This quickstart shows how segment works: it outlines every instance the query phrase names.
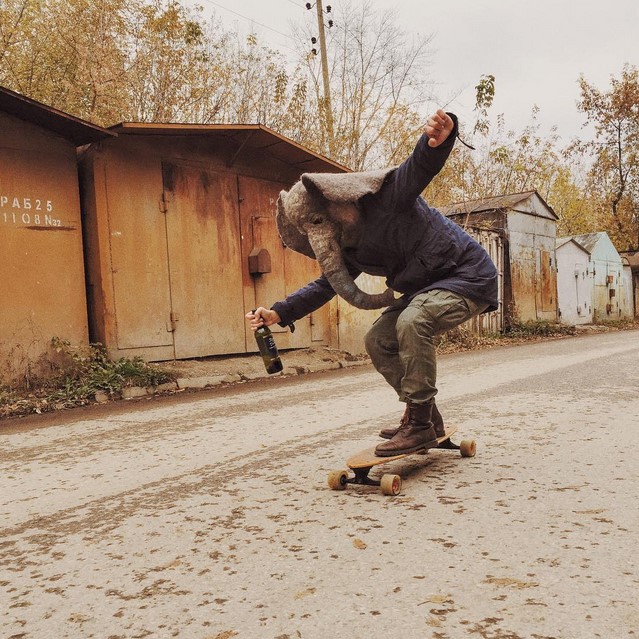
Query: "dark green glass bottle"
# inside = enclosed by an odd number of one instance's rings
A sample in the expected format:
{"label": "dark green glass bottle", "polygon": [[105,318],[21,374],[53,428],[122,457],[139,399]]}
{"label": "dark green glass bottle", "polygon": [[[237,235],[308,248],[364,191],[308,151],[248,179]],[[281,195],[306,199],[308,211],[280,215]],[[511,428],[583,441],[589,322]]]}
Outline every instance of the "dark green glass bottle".
{"label": "dark green glass bottle", "polygon": [[272,332],[267,326],[264,325],[255,330],[255,338],[267,372],[269,374],[273,374],[283,371],[283,366]]}

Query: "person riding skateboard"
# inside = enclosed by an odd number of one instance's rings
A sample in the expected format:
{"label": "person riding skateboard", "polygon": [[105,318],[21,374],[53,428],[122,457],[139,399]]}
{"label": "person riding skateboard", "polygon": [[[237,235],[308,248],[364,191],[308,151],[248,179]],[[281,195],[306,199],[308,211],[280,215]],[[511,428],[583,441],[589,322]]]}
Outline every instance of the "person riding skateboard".
{"label": "person riding skateboard", "polygon": [[[406,408],[397,428],[383,430],[380,435],[387,440],[376,447],[376,455],[385,457],[437,446],[437,435],[443,435],[443,420],[435,404],[437,374],[435,338],[475,316],[498,309],[497,270],[485,250],[459,226],[428,205],[420,194],[442,168],[452,149],[458,133],[457,117],[440,109],[428,119],[412,153],[401,165],[378,171],[338,174],[304,174],[288,192],[282,191],[278,200],[277,226],[285,246],[318,260],[322,276],[268,308],[261,307],[246,315],[252,329],[277,323],[294,329],[294,322],[319,308],[337,294],[358,308],[385,308],[365,336],[365,348],[375,368],[393,388]],[[360,273],[385,276],[389,291],[371,296],[359,290],[354,281]],[[396,300],[393,292],[401,293]]]}

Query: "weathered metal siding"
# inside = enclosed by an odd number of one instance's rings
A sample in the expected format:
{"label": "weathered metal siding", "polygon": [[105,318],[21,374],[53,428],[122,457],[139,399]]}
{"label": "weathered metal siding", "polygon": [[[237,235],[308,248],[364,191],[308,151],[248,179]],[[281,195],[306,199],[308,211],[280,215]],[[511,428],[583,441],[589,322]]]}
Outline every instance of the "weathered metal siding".
{"label": "weathered metal siding", "polygon": [[556,248],[557,262],[557,276],[559,315],[560,322],[569,325],[580,325],[592,323],[593,311],[592,307],[593,285],[592,273],[589,269],[589,253],[573,241],[567,241]]}
{"label": "weathered metal siding", "polygon": [[509,310],[509,317],[514,321],[523,322],[543,320],[556,322],[558,313],[557,300],[557,271],[555,253],[556,229],[556,220],[510,210],[507,215],[507,222],[509,246],[511,301],[512,306]]}
{"label": "weathered metal siding", "polygon": [[[319,268],[315,261],[284,247],[277,231],[275,220],[276,203],[280,191],[290,185],[240,174],[238,178],[239,190],[240,214],[242,229],[242,264],[247,266],[243,272],[244,307],[250,309],[260,306],[269,306],[285,297],[319,276]],[[306,347],[315,343],[325,345],[329,343],[329,307],[325,306],[297,323],[295,333],[276,325],[271,327],[279,349]],[[245,336],[247,351],[254,351],[255,344],[252,332],[248,331]]]}
{"label": "weathered metal siding", "polygon": [[504,273],[505,264],[503,240],[501,234],[496,231],[481,229],[467,229],[468,233],[475,238],[486,251],[496,267],[498,274],[498,302],[499,306],[497,310],[492,312],[479,315],[467,322],[464,326],[475,334],[482,335],[499,333],[503,330]]}
{"label": "weathered metal siding", "polygon": [[623,268],[620,289],[623,301],[622,308],[622,318],[627,319],[631,319],[635,317],[635,304],[634,289],[633,276],[630,265],[625,262],[623,259]]}
{"label": "weathered metal siding", "polygon": [[[319,275],[317,263],[282,247],[274,220],[277,195],[298,179],[299,171],[263,153],[239,153],[222,137],[167,135],[127,135],[93,146],[81,161],[87,218],[87,238],[90,243],[89,276],[91,332],[106,345],[112,356],[139,355],[151,361],[256,351],[255,341],[243,315],[258,305],[268,306]],[[330,336],[328,307],[297,323],[295,334],[275,326],[277,344],[282,349],[328,343]]]}
{"label": "weathered metal siding", "polygon": [[540,320],[557,321],[557,295],[555,245],[557,216],[535,190],[522,193],[513,194],[454,204],[443,209],[446,215],[464,227],[472,227],[499,233],[503,242],[504,267],[502,284],[503,316],[504,325],[520,322]]}
{"label": "weathered metal siding", "polygon": [[0,273],[0,379],[8,381],[27,375],[42,373],[38,366],[38,360],[49,351],[51,338],[55,336],[77,345],[87,344],[87,323],[78,184],[75,146],[63,138],[24,121],[0,112],[0,253],[2,257]]}
{"label": "weathered metal siding", "polygon": [[161,160],[136,144],[118,144],[119,139],[95,147],[99,152],[87,152],[82,159],[83,203],[85,222],[89,314],[92,340],[104,344],[114,356],[156,355],[158,359],[171,359],[174,355],[171,318],[171,299],[166,222],[162,204],[163,187]]}
{"label": "weathered metal siding", "polygon": [[622,318],[622,311],[619,302],[619,289],[621,284],[622,266],[620,262],[601,258],[599,259],[593,256],[594,281],[593,294],[593,317],[595,321],[599,321],[609,319],[615,320]]}
{"label": "weathered metal siding", "polygon": [[243,352],[245,348],[244,336],[227,318],[241,318],[243,314],[241,256],[237,182],[236,175],[164,162],[163,166],[166,230],[171,301],[171,317],[174,339],[175,357],[179,359],[221,354]]}
{"label": "weathered metal siding", "polygon": [[[489,313],[484,313],[471,319],[462,326],[476,335],[483,335],[502,332],[504,325],[504,307],[506,275],[507,270],[503,234],[502,230],[504,222],[503,215],[492,215],[489,220],[487,216],[482,216],[480,227],[470,226],[471,217],[451,217],[458,224],[464,219],[465,224],[463,228],[470,235],[486,250],[497,270],[498,276],[498,309]],[[475,218],[475,222],[480,221]]]}
{"label": "weathered metal siding", "polygon": [[621,258],[624,266],[624,274],[628,281],[628,304],[630,317],[639,317],[639,250],[634,250],[620,253]]}
{"label": "weathered metal siding", "polygon": [[591,258],[590,269],[594,276],[593,287],[593,321],[599,321],[608,319],[615,320],[632,316],[632,302],[624,286],[623,261],[606,232],[599,232],[590,234],[572,236],[574,240],[589,251]]}

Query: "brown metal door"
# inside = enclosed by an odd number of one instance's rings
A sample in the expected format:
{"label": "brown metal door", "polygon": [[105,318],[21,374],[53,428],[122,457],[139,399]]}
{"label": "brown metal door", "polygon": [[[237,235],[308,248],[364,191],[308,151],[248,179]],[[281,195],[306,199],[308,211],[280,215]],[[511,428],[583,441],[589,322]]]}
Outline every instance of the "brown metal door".
{"label": "brown metal door", "polygon": [[[283,185],[272,181],[241,176],[238,179],[243,243],[244,287],[245,308],[249,310],[259,305],[268,307],[319,276],[317,262],[283,247],[275,222],[276,202]],[[270,328],[279,334],[277,338],[278,347],[283,348],[307,347],[314,341],[327,343],[329,322],[329,307],[325,306],[303,320],[297,321],[295,334],[276,325]],[[249,255],[261,250],[267,251],[270,258],[270,272],[249,273]],[[246,351],[256,350],[252,334],[248,329],[246,335]]]}
{"label": "brown metal door", "polygon": [[244,324],[242,291],[241,246],[236,175],[217,173],[201,168],[164,162],[163,167],[164,194],[167,212],[166,221],[175,352],[176,358],[185,358],[245,352],[244,331],[237,328]]}
{"label": "brown metal door", "polygon": [[[104,166],[107,187],[106,194],[106,207],[108,214],[109,246],[111,259],[115,318],[106,318],[106,322],[115,322],[117,333],[117,348],[130,349],[172,346],[173,340],[169,324],[170,304],[169,277],[167,265],[167,253],[165,219],[158,199],[149,198],[147,190],[139,188],[139,184],[152,184],[159,190],[161,186],[156,164],[149,164],[147,155],[129,149],[127,155],[111,154]],[[135,179],[130,178],[134,171]]]}
{"label": "brown metal door", "polygon": [[[285,251],[276,228],[275,215],[276,203],[282,185],[271,181],[239,176],[239,196],[242,231],[244,286],[244,300],[246,312],[258,306],[269,307],[286,296],[285,277]],[[269,272],[250,273],[249,256],[259,251],[266,252],[270,261],[270,268]],[[247,351],[254,351],[256,347],[252,333],[247,326],[245,334],[245,347]],[[289,346],[287,336],[283,335],[276,339],[280,348]],[[275,325],[270,328],[275,333],[284,333],[288,330]]]}

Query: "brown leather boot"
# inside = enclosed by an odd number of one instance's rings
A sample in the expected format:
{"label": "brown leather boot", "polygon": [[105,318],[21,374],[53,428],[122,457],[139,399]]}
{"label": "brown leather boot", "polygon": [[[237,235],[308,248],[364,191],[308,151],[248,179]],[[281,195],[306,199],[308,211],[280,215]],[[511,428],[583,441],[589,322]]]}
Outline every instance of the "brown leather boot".
{"label": "brown leather boot", "polygon": [[444,437],[446,433],[443,418],[436,405],[434,401],[432,405],[431,420],[433,423],[437,437]]}
{"label": "brown leather boot", "polygon": [[[445,436],[445,430],[443,418],[434,401],[432,404],[431,420],[434,426],[437,438]],[[382,429],[379,434],[380,437],[386,439],[390,439],[395,436],[408,416],[408,406],[407,406],[403,416],[402,416],[399,427]]]}
{"label": "brown leather boot", "polygon": [[407,419],[409,413],[408,408],[408,404],[406,404],[406,407],[401,419],[398,427],[382,429],[379,434],[380,437],[386,439],[390,439],[395,436]]}
{"label": "brown leather boot", "polygon": [[432,404],[419,404],[407,403],[408,416],[398,430],[395,436],[388,441],[378,445],[375,450],[375,456],[385,457],[413,452],[424,449],[432,448],[437,446],[437,439],[434,426],[431,420]]}

